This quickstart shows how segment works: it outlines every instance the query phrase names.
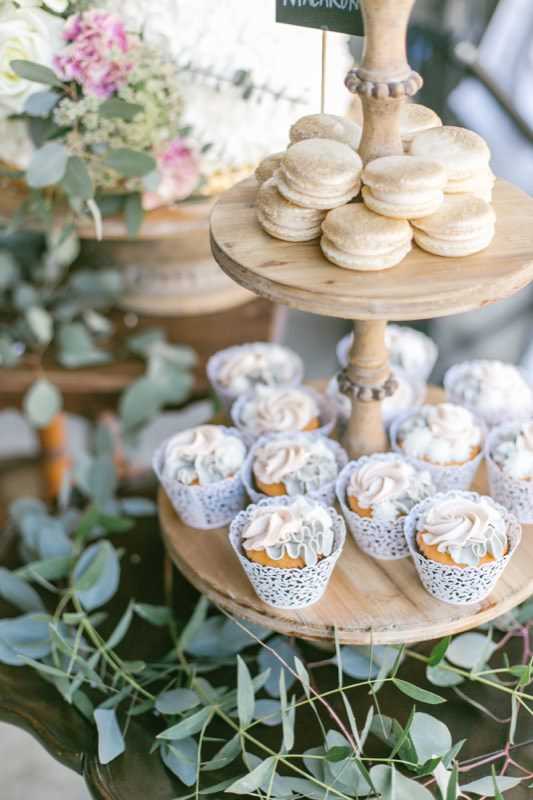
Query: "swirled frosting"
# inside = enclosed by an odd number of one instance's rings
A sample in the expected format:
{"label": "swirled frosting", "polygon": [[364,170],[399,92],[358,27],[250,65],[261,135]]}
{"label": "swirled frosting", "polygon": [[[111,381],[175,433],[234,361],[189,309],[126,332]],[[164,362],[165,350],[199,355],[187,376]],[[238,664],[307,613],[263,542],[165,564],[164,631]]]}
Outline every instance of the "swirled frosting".
{"label": "swirled frosting", "polygon": [[[398,383],[398,387],[392,396],[385,398],[382,402],[382,413],[385,424],[389,424],[398,414],[408,410],[419,402],[417,390],[415,386],[400,372],[394,371],[394,375]],[[337,379],[335,376],[329,383],[327,391],[328,395],[334,399],[336,404],[339,415],[343,420],[349,419],[351,412],[351,403],[349,397],[340,391],[338,385]]]}
{"label": "swirled frosting", "polygon": [[349,497],[354,497],[361,508],[373,508],[373,518],[383,521],[395,521],[399,516],[407,514],[417,503],[434,493],[434,488],[429,473],[425,471],[418,471],[400,457],[390,459],[370,458],[351,474],[346,490]]}
{"label": "swirled frosting", "polygon": [[217,378],[221,385],[227,390],[237,395],[248,391],[261,384],[266,385],[279,386],[291,383],[294,379],[297,371],[296,360],[292,353],[283,347],[272,344],[256,344],[237,348],[227,354],[219,368]]}
{"label": "swirled frosting", "polygon": [[227,433],[223,427],[204,425],[179,433],[169,441],[165,450],[165,458],[164,471],[167,478],[188,485],[195,483],[204,485],[223,480],[236,474],[244,461],[246,450],[241,440],[235,436]]}
{"label": "swirled frosting", "polygon": [[456,497],[439,501],[423,514],[418,522],[418,529],[425,544],[436,547],[440,553],[448,554],[457,565],[477,567],[483,558],[490,556],[498,560],[504,556],[508,545],[507,530],[507,523],[500,513],[484,497],[474,500]]}
{"label": "swirled frosting", "polygon": [[273,441],[260,448],[256,452],[252,469],[254,474],[258,480],[265,484],[283,484],[288,495],[292,496],[310,493],[335,480],[338,473],[337,463],[333,453],[321,439],[311,439],[304,441],[289,438]]}
{"label": "swirled frosting", "polygon": [[402,450],[410,457],[423,460],[439,465],[460,464],[469,460],[478,452],[483,440],[483,433],[472,414],[466,409],[452,403],[444,403],[434,406],[425,406],[412,414],[400,425],[397,438]]}
{"label": "swirled frosting", "polygon": [[280,432],[303,431],[312,420],[319,418],[320,413],[318,405],[313,396],[301,389],[288,389],[257,386],[254,395],[246,402],[241,410],[240,422],[244,429],[255,434],[271,432]]}
{"label": "swirled frosting", "polygon": [[520,424],[515,431],[511,431],[497,443],[491,454],[493,459],[507,476],[515,480],[533,480],[533,421]]}
{"label": "swirled frosting", "polygon": [[454,401],[466,405],[491,422],[493,417],[508,418],[514,416],[523,416],[531,413],[533,406],[533,391],[516,367],[512,365],[497,361],[478,361],[468,365],[456,379],[450,389],[450,395]]}
{"label": "swirled frosting", "polygon": [[257,507],[251,522],[242,533],[243,546],[245,550],[265,551],[272,560],[279,560],[285,555],[295,559],[302,557],[307,567],[315,565],[320,557],[327,557],[333,552],[335,543],[335,533],[332,519],[326,508],[317,503],[309,501],[302,496],[289,505]]}

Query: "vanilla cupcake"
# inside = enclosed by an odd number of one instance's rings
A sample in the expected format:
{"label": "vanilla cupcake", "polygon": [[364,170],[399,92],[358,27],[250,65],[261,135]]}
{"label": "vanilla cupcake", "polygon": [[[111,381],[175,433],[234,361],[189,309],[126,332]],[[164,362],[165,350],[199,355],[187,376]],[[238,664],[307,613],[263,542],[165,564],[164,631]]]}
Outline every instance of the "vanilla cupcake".
{"label": "vanilla cupcake", "polygon": [[278,608],[303,608],[317,602],[325,592],[334,567],[344,544],[346,532],[344,521],[333,509],[303,497],[270,499],[249,507],[235,518],[230,527],[230,541],[258,597],[269,605]]}
{"label": "vanilla cupcake", "polygon": [[[394,393],[381,402],[384,425],[389,426],[397,416],[424,402],[427,386],[420,381],[410,379],[401,369],[395,368],[391,371],[397,382],[397,387]],[[342,430],[347,424],[351,415],[352,404],[350,398],[339,389],[338,376],[334,376],[329,382],[326,393],[336,404],[339,426]]]}
{"label": "vanilla cupcake", "polygon": [[252,502],[256,503],[267,497],[289,496],[293,497],[301,495],[331,506],[335,501],[335,482],[340,472],[347,462],[347,455],[340,445],[327,437],[310,433],[280,433],[262,437],[252,448],[243,466],[242,476],[245,487]]}
{"label": "vanilla cupcake", "polygon": [[[410,379],[426,383],[434,367],[438,357],[438,350],[436,344],[430,337],[415,329],[404,325],[388,324],[385,333],[385,341],[389,354],[390,362],[392,367],[401,369]],[[337,358],[342,368],[348,365],[350,352],[353,341],[353,335],[351,332],[337,343]]]}
{"label": "vanilla cupcake", "polygon": [[429,593],[443,602],[459,605],[465,605],[483,600],[489,595],[519,544],[521,536],[521,528],[515,517],[490,498],[473,493],[453,491],[439,494],[417,505],[411,512],[406,520],[405,533],[408,545],[423,584]]}
{"label": "vanilla cupcake", "polygon": [[492,430],[487,440],[486,455],[490,492],[494,499],[510,510],[523,523],[533,523],[533,420],[506,422]]}
{"label": "vanilla cupcake", "polygon": [[246,447],[240,434],[235,429],[211,425],[202,425],[180,433],[165,442],[155,453],[153,464],[156,473],[176,511],[185,523],[193,528],[208,529],[227,525],[231,520],[245,505],[246,499],[240,471],[246,456]]}
{"label": "vanilla cupcake", "polygon": [[418,408],[396,419],[391,428],[391,441],[394,450],[401,453],[414,465],[430,469],[433,480],[438,491],[469,488],[475,477],[483,456],[484,430],[481,422],[467,409],[451,403],[443,403],[438,405],[429,405]]}
{"label": "vanilla cupcake", "polygon": [[331,432],[336,420],[334,404],[327,398],[307,387],[285,388],[258,386],[256,390],[243,396],[232,406],[231,413],[233,422],[243,435],[246,441],[251,444],[260,436],[269,433],[289,433],[319,431],[327,435]]}
{"label": "vanilla cupcake", "polygon": [[260,385],[277,387],[282,386],[297,386],[302,382],[304,371],[303,363],[299,356],[289,349],[276,344],[259,342],[230,347],[213,355],[207,362],[207,373],[210,384],[228,412],[236,398]]}
{"label": "vanilla cupcake", "polygon": [[418,470],[396,453],[365,456],[347,466],[340,475],[337,484],[337,496],[345,519],[356,542],[361,549],[374,558],[388,560],[403,558],[409,554],[404,535],[404,520],[415,505],[436,492],[428,471]]}
{"label": "vanilla cupcake", "polygon": [[499,361],[477,360],[456,365],[445,374],[444,383],[448,398],[452,402],[467,407],[485,422],[487,426],[491,427],[507,420],[530,417],[533,413],[533,390],[517,367]]}

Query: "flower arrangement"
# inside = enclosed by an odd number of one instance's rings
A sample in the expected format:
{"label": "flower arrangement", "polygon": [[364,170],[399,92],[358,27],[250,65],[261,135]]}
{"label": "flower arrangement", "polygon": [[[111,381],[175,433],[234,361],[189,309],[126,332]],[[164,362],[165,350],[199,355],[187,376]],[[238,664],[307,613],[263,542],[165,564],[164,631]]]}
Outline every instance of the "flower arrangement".
{"label": "flower arrangement", "polygon": [[124,212],[130,235],[138,231],[145,211],[182,201],[195,192],[201,182],[201,153],[191,138],[191,132],[183,123],[183,102],[177,65],[166,50],[154,42],[147,41],[141,31],[130,32],[121,16],[103,8],[91,8],[71,14],[66,0],[30,0],[8,0],[0,12],[0,116],[26,121],[34,149],[26,169],[17,173],[44,205],[59,196],[66,199],[74,213],[91,212],[99,229],[102,214]]}

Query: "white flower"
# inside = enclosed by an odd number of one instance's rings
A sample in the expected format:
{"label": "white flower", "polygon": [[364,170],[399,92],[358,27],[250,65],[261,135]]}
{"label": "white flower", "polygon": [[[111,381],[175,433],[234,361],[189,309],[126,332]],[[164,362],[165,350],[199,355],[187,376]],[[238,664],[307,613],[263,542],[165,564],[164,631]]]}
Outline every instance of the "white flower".
{"label": "white flower", "polygon": [[69,5],[69,0],[12,0],[15,4],[22,8],[35,7],[39,7],[44,6],[51,11],[62,15],[67,9]]}
{"label": "white flower", "polygon": [[33,7],[16,8],[12,5],[0,6],[0,117],[15,113],[20,113],[28,96],[35,92],[44,89],[41,85],[22,78],[15,74],[10,65],[13,60],[29,60],[45,66],[51,66],[53,57],[62,44],[61,33],[64,21],[39,8]]}

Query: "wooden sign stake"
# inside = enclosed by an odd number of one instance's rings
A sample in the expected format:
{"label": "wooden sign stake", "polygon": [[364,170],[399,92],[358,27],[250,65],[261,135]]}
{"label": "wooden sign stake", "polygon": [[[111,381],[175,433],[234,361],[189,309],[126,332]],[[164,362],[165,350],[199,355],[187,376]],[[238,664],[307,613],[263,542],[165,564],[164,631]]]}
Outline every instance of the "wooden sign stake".
{"label": "wooden sign stake", "polygon": [[327,71],[327,56],[328,34],[328,30],[324,29],[322,32],[322,56],[321,79],[321,114],[325,114],[326,87]]}

